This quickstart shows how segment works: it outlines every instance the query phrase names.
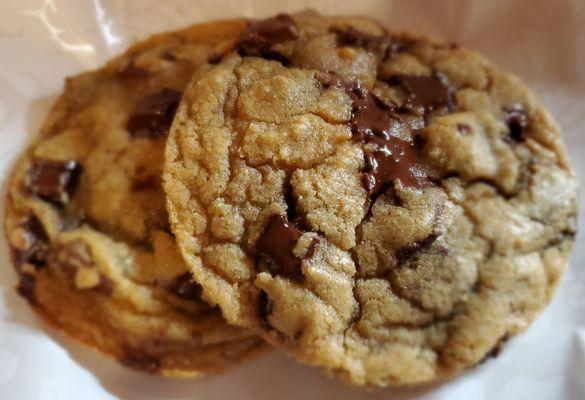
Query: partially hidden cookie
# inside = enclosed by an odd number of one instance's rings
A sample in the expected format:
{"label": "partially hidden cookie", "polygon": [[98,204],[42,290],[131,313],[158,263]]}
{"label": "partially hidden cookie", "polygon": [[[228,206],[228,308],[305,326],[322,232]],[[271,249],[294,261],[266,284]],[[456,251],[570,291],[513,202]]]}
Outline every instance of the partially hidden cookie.
{"label": "partially hidden cookie", "polygon": [[190,376],[221,370],[256,353],[263,348],[262,341],[245,330],[227,325],[218,310],[210,307],[202,300],[200,287],[193,282],[170,233],[161,184],[164,146],[171,122],[183,90],[191,78],[204,72],[217,52],[234,41],[245,26],[240,20],[198,25],[176,32],[156,36],[136,45],[101,69],[67,79],[64,91],[49,114],[39,135],[16,166],[9,187],[5,226],[19,280],[18,290],[39,314],[76,338],[134,368],[174,376]]}
{"label": "partially hidden cookie", "polygon": [[206,299],[220,306],[228,322],[251,329],[274,346],[303,362],[320,367],[352,384],[377,387],[420,384],[450,378],[481,362],[510,337],[526,329],[548,303],[567,264],[575,233],[577,182],[566,156],[559,127],[520,80],[504,73],[476,53],[455,45],[404,34],[391,34],[372,21],[361,18],[330,18],[306,14],[251,22],[230,54],[186,90],[170,132],[165,156],[164,185],[172,227],[181,250]]}

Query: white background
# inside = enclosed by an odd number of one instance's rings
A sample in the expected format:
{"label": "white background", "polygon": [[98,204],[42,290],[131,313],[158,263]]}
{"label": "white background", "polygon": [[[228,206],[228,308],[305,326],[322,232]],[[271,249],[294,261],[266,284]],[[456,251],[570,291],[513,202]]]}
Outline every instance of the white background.
{"label": "white background", "polygon": [[[403,29],[434,35],[475,48],[506,69],[520,76],[537,91],[563,127],[573,162],[581,177],[585,177],[585,0],[434,1],[370,0],[277,1],[215,0],[0,0],[0,174],[2,215],[7,174],[16,157],[38,129],[52,101],[61,89],[64,77],[99,65],[108,58],[120,52],[131,42],[155,31],[173,29],[199,21],[237,16],[264,16],[281,11],[296,11],[311,7],[328,14],[355,13],[375,16],[393,30]],[[347,388],[310,368],[298,365],[278,354],[271,353],[223,375],[194,380],[171,380],[130,371],[80,345],[39,321],[12,289],[17,279],[9,263],[5,239],[0,240],[0,399],[228,399],[383,399],[585,399],[585,242],[580,234],[570,268],[553,303],[526,334],[511,341],[502,355],[454,381],[443,385],[418,390],[388,390],[370,394]]]}

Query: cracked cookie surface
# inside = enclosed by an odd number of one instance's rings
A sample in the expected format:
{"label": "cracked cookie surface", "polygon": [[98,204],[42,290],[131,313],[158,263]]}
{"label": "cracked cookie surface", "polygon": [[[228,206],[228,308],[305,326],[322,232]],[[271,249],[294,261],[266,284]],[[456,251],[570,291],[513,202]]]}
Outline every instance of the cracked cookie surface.
{"label": "cracked cookie surface", "polygon": [[219,305],[228,322],[251,329],[274,346],[308,364],[319,366],[353,384],[371,386],[420,384],[449,378],[482,361],[508,338],[526,329],[549,301],[567,263],[576,228],[577,183],[565,153],[559,128],[532,93],[517,79],[504,73],[474,52],[453,45],[403,34],[390,34],[375,23],[363,18],[331,18],[306,13],[292,17],[285,15],[250,23],[232,50],[225,53],[216,66],[187,88],[172,126],[165,154],[164,185],[172,228],[183,255],[208,302]]}
{"label": "cracked cookie surface", "polygon": [[210,67],[208,61],[219,49],[235,40],[245,26],[241,20],[197,25],[181,31],[158,35],[136,45],[101,69],[67,79],[64,91],[49,114],[39,136],[16,166],[9,188],[6,217],[6,230],[19,280],[18,290],[42,316],[76,338],[134,368],[174,376],[187,376],[219,371],[256,353],[263,348],[262,341],[245,330],[227,325],[219,311],[207,305],[201,298],[201,289],[193,281],[170,233],[161,184],[164,146],[170,125],[182,92],[193,75],[201,74]]}

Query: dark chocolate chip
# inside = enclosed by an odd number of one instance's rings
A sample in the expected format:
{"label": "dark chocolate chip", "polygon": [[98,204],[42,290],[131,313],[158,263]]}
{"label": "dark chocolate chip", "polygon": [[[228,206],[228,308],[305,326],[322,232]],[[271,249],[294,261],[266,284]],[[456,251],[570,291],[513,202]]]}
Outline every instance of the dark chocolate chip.
{"label": "dark chocolate chip", "polygon": [[27,246],[21,249],[11,245],[11,253],[14,265],[19,277],[19,282],[17,286],[18,293],[32,303],[35,303],[35,289],[36,279],[33,275],[24,271],[22,267],[25,264],[32,264],[37,270],[45,265],[49,249],[48,245],[49,238],[40,220],[32,213],[18,228],[22,229],[24,236],[23,241]]}
{"label": "dark chocolate chip", "polygon": [[280,14],[274,17],[258,21],[251,22],[247,27],[239,41],[236,47],[239,53],[243,56],[257,56],[287,62],[286,57],[272,50],[272,46],[277,44],[296,39],[298,36],[298,29],[294,20],[288,14]]}
{"label": "dark chocolate chip", "polygon": [[161,363],[158,357],[148,353],[141,349],[126,345],[128,346],[124,346],[122,358],[120,360],[121,363],[132,368],[151,373],[154,373],[158,371],[161,365]]}
{"label": "dark chocolate chip", "polygon": [[133,112],[127,124],[127,129],[132,137],[141,137],[154,138],[166,136],[172,123],[177,108],[182,95],[182,93],[174,90],[166,89],[148,95],[140,100],[135,107]]}
{"label": "dark chocolate chip", "polygon": [[426,111],[431,111],[440,108],[452,109],[454,104],[453,93],[453,88],[450,87],[445,76],[440,74],[435,74],[431,76],[397,75],[391,76],[388,82],[391,85],[399,85],[406,93],[406,100],[404,107],[409,108],[422,107]]}
{"label": "dark chocolate chip", "polygon": [[218,64],[221,60],[223,58],[223,54],[221,53],[213,53],[209,56],[208,61],[208,63],[214,65]]}
{"label": "dark chocolate chip", "polygon": [[160,187],[160,176],[156,176],[152,175],[153,176],[142,177],[144,178],[138,178],[132,181],[131,186],[131,191],[139,191],[151,189],[156,189]]}
{"label": "dark chocolate chip", "polygon": [[504,334],[497,342],[493,347],[492,349],[487,352],[484,356],[477,364],[481,364],[485,363],[488,359],[497,357],[502,351],[506,343],[510,338],[509,334]]}
{"label": "dark chocolate chip", "polygon": [[397,128],[401,127],[402,123],[395,111],[395,106],[384,102],[361,87],[350,92],[353,102],[353,108],[352,117],[349,124],[353,134],[354,141],[361,142],[374,148],[368,148],[364,151],[366,164],[363,177],[363,183],[369,197],[375,197],[387,188],[389,184],[398,179],[404,186],[423,187],[429,183],[420,166],[419,159],[414,142],[400,139],[395,136]]}
{"label": "dark chocolate chip", "polygon": [[37,269],[45,265],[48,252],[49,237],[40,220],[32,213],[19,227],[26,237],[23,241],[27,243],[25,248],[19,248],[12,246],[11,251],[14,264],[19,267],[26,263],[34,265]]}
{"label": "dark chocolate chip", "polygon": [[180,298],[191,301],[201,301],[202,290],[201,286],[193,280],[191,274],[188,272],[180,275],[173,279],[166,285],[166,289]]}
{"label": "dark chocolate chip", "polygon": [[268,319],[268,317],[272,314],[273,310],[273,302],[269,298],[267,294],[264,290],[260,290],[259,296],[258,297],[257,310],[260,322],[261,327],[266,330],[274,330]]}
{"label": "dark chocolate chip", "polygon": [[19,294],[30,302],[30,303],[35,304],[36,300],[35,292],[36,280],[34,276],[23,272],[19,270],[19,281],[16,289]]}
{"label": "dark chocolate chip", "polygon": [[423,239],[413,243],[398,250],[396,254],[397,262],[400,266],[409,260],[416,254],[421,251],[431,246],[436,240],[439,236],[439,233],[433,232]]}
{"label": "dark chocolate chip", "polygon": [[375,50],[389,46],[394,43],[388,34],[377,35],[373,35],[362,31],[354,27],[344,28],[337,27],[332,29],[332,32],[336,34],[338,45],[345,46],[350,46],[361,47],[370,50]]}
{"label": "dark chocolate chip", "polygon": [[426,144],[428,139],[425,135],[423,130],[413,130],[412,133],[413,143],[416,148],[420,150],[424,148]]}
{"label": "dark chocolate chip", "polygon": [[398,38],[394,37],[387,48],[384,56],[383,61],[388,60],[397,55],[405,51],[410,47],[415,44],[415,41],[409,40],[402,38]]}
{"label": "dark chocolate chip", "polygon": [[464,123],[458,123],[456,126],[457,130],[463,135],[467,135],[467,134],[471,133],[471,127],[468,125]]}
{"label": "dark chocolate chip", "polygon": [[520,143],[525,141],[526,137],[525,131],[529,126],[529,118],[525,110],[519,103],[513,106],[504,109],[504,115],[505,121],[509,129],[509,137],[515,142]]}
{"label": "dark chocolate chip", "polygon": [[439,245],[438,247],[437,245],[437,249],[440,254],[445,257],[449,256],[449,255],[451,252],[448,248],[443,245]]}
{"label": "dark chocolate chip", "polygon": [[273,272],[279,275],[283,275],[298,280],[303,280],[301,268],[301,259],[297,257],[293,254],[293,250],[302,233],[297,227],[295,223],[288,221],[287,217],[275,214],[271,216],[266,227],[258,240],[256,244],[256,249],[260,252],[270,257],[275,264],[272,268]]}
{"label": "dark chocolate chip", "polygon": [[37,159],[34,162],[30,171],[27,188],[34,194],[44,200],[60,205],[68,203],[74,195],[79,184],[82,168],[80,164],[73,160],[65,161],[57,161],[42,159]]}
{"label": "dark chocolate chip", "polygon": [[175,62],[178,60],[176,55],[175,55],[170,49],[163,52],[160,57],[164,60],[167,61],[171,62]]}

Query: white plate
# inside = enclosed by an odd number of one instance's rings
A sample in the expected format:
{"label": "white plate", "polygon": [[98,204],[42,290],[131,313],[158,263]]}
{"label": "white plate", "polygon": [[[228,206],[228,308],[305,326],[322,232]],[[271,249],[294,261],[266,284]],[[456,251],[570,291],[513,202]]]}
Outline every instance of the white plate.
{"label": "white plate", "polygon": [[[578,0],[534,1],[530,0],[474,1],[327,0],[278,2],[269,0],[165,0],[3,0],[0,4],[0,168],[3,201],[7,173],[16,157],[39,127],[54,97],[61,89],[64,77],[97,66],[133,41],[155,31],[171,29],[204,20],[237,16],[263,16],[285,10],[292,11],[313,7],[325,13],[356,13],[374,16],[393,29],[406,29],[439,36],[478,49],[506,69],[519,75],[536,89],[563,127],[573,161],[581,176],[585,176],[585,2]],[[172,380],[134,372],[98,355],[40,322],[13,289],[16,279],[9,262],[5,239],[0,243],[0,399],[185,399],[322,399],[378,398],[399,399],[585,399],[585,244],[579,236],[571,267],[553,303],[527,333],[511,341],[502,355],[452,382],[423,390],[387,390],[374,394],[364,394],[328,379],[317,371],[297,364],[274,352],[223,375],[194,380]]]}

